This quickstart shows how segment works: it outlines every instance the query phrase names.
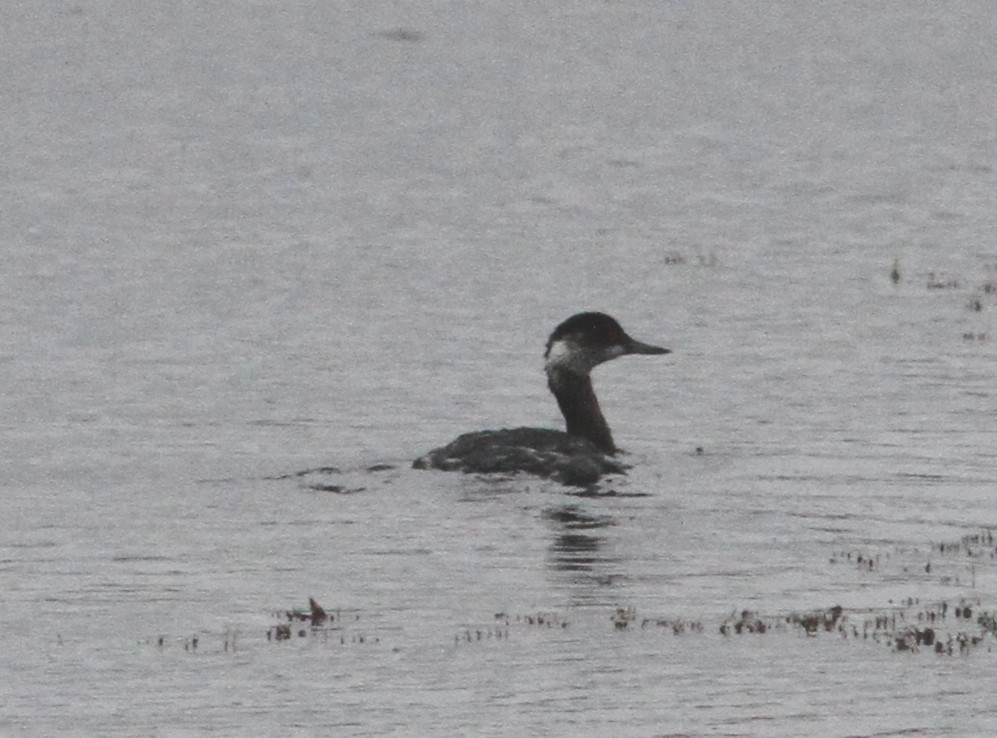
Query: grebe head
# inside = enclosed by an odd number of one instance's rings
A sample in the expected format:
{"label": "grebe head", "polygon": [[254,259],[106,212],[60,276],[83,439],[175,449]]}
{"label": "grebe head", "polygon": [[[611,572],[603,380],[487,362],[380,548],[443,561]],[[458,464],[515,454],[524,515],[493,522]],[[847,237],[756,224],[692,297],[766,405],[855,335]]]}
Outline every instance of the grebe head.
{"label": "grebe head", "polygon": [[600,364],[618,357],[630,354],[640,354],[657,355],[671,353],[668,349],[640,342],[628,336],[617,321],[607,314],[596,312],[587,312],[574,315],[557,326],[549,338],[544,356],[546,361],[545,368],[549,375],[553,371],[564,371],[581,376],[587,376],[592,369]]}

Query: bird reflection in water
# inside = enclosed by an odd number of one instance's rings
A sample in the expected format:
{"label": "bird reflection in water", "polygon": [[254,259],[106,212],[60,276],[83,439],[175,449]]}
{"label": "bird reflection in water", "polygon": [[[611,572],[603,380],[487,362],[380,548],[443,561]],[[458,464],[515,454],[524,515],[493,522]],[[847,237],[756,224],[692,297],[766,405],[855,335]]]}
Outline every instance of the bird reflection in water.
{"label": "bird reflection in water", "polygon": [[606,538],[599,532],[614,525],[614,521],[610,516],[594,515],[586,512],[578,505],[573,504],[549,508],[544,511],[544,519],[552,524],[554,536],[548,548],[550,566],[557,571],[585,573],[585,580],[594,580],[601,584],[610,584],[616,576],[607,569],[617,561],[608,558],[601,553]]}

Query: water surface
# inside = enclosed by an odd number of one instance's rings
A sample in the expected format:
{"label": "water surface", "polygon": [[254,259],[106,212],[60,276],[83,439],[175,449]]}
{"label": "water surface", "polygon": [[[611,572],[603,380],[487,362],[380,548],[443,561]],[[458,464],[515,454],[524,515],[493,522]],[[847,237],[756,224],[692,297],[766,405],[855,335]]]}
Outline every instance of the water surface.
{"label": "water surface", "polygon": [[[96,2],[4,11],[4,160],[0,332],[3,516],[0,559],[5,647],[0,723],[10,733],[88,735],[302,734],[397,735],[990,735],[994,718],[992,636],[962,650],[958,638],[985,632],[977,617],[997,607],[990,531],[997,523],[994,483],[995,150],[995,17],[986,2],[854,4],[829,9],[780,3],[507,3],[497,6],[236,3],[132,10]],[[593,495],[529,479],[491,481],[408,469],[411,459],[469,429],[561,423],[540,371],[542,347],[552,326],[580,309],[609,311],[637,338],[673,348],[668,358],[626,358],[596,370],[595,383],[616,438],[636,468]],[[335,619],[276,643],[275,628],[313,596]],[[811,634],[784,619],[840,605],[845,619]],[[904,629],[930,626],[945,649],[897,650]],[[294,471],[330,465],[343,473],[296,478]],[[732,631],[760,619],[765,634]]]}

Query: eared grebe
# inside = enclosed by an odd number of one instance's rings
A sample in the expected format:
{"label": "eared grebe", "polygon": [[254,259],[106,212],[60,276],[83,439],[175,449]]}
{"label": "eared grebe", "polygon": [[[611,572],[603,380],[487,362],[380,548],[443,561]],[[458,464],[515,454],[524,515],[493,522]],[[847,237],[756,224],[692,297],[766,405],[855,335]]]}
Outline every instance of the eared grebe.
{"label": "eared grebe", "polygon": [[414,462],[414,468],[479,473],[503,473],[524,472],[557,480],[565,484],[583,486],[590,485],[606,473],[622,473],[627,467],[612,457],[617,451],[608,425],[600,409],[589,374],[599,364],[627,354],[666,355],[670,350],[637,341],[628,336],[615,319],[603,313],[587,312],[574,315],[558,325],[548,340],[544,357],[549,390],[554,394],[566,422],[566,432],[549,429],[522,428],[475,432],[462,435],[446,446],[434,449]]}

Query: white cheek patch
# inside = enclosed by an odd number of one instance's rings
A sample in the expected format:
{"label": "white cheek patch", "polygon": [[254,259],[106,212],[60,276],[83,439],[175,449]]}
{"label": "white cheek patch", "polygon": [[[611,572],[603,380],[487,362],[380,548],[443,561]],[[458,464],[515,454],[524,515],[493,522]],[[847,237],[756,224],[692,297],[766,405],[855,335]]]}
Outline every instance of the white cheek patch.
{"label": "white cheek patch", "polygon": [[548,350],[546,360],[546,366],[554,368],[570,368],[571,359],[577,353],[577,348],[574,344],[562,339],[553,342]]}
{"label": "white cheek patch", "polygon": [[622,346],[616,345],[596,349],[589,347],[584,347],[568,339],[561,339],[552,343],[547,353],[546,368],[564,370],[581,375],[586,375],[597,365],[623,355],[625,351]]}

